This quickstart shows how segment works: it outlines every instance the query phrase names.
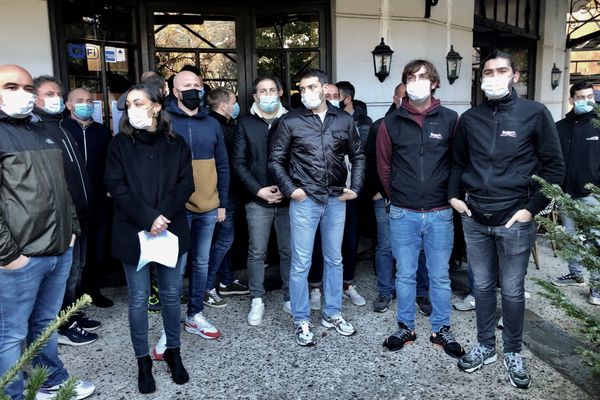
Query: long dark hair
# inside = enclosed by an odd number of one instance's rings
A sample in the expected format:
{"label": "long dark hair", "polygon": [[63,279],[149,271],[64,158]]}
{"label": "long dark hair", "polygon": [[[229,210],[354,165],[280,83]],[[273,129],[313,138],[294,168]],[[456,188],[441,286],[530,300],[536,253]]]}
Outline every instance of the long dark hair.
{"label": "long dark hair", "polygon": [[[156,86],[145,83],[140,83],[131,87],[127,93],[128,94],[135,90],[143,91],[153,103],[157,103],[161,105],[161,109],[157,117],[157,126],[156,130],[157,134],[164,134],[170,139],[174,139],[175,137],[171,130],[170,119],[168,113],[165,109],[163,96],[160,90]],[[129,122],[127,109],[123,113],[119,124],[120,132],[132,138],[133,138],[133,133],[137,130]]]}

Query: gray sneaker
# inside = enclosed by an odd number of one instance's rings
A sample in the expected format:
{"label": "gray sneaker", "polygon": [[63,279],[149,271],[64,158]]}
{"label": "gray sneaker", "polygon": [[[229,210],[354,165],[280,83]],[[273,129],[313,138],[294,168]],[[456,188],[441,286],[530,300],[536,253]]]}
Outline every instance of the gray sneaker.
{"label": "gray sneaker", "polygon": [[588,298],[588,303],[592,304],[593,305],[600,305],[600,290],[596,288],[592,287],[591,289],[590,287],[590,292]]}
{"label": "gray sneaker", "polygon": [[470,311],[475,309],[475,301],[474,297],[470,294],[455,303],[454,304],[454,308],[459,311]]}
{"label": "gray sneaker", "polygon": [[583,277],[572,273],[568,273],[568,274],[561,276],[551,282],[553,285],[561,287],[562,286],[585,286],[585,281]]}
{"label": "gray sneaker", "polygon": [[372,307],[374,312],[382,313],[388,310],[391,300],[392,299],[381,294],[379,294],[377,298],[373,301]]}
{"label": "gray sneaker", "polygon": [[295,327],[295,337],[298,344],[302,346],[312,346],[316,344],[313,332],[312,331],[312,325],[307,321],[303,321],[296,324]]}
{"label": "gray sneaker", "polygon": [[496,353],[495,348],[490,348],[483,345],[478,342],[469,352],[460,358],[457,365],[460,370],[471,373],[479,369],[484,365],[486,365],[496,361],[497,357]]}
{"label": "gray sneaker", "polygon": [[350,336],[356,333],[355,328],[349,323],[348,323],[340,313],[327,317],[323,316],[321,323],[324,327],[330,328],[334,328],[340,334],[344,336]]}
{"label": "gray sneaker", "polygon": [[523,359],[520,353],[508,352],[504,354],[504,366],[508,373],[509,379],[513,386],[521,389],[525,389],[530,387],[531,383],[531,378],[529,373],[524,364]]}

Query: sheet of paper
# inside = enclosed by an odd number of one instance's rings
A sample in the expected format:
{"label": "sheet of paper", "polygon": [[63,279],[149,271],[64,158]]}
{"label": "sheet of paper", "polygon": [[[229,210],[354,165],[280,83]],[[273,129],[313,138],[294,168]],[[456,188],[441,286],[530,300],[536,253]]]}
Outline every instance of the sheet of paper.
{"label": "sheet of paper", "polygon": [[103,123],[102,102],[101,100],[94,100],[93,103],[93,110],[92,119],[96,122],[97,122],[101,124]]}
{"label": "sheet of paper", "polygon": [[137,268],[137,272],[148,263],[151,262],[155,262],[168,267],[174,268],[177,264],[179,249],[178,237],[171,232],[167,231],[153,237],[148,231],[140,231],[138,234],[140,245],[140,256]]}

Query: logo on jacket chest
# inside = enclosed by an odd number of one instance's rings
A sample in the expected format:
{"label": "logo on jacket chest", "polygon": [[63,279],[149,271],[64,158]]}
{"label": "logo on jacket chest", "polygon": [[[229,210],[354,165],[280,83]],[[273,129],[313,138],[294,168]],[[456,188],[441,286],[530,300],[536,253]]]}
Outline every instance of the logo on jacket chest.
{"label": "logo on jacket chest", "polygon": [[429,136],[430,139],[441,140],[443,140],[443,135],[438,133],[431,132]]}
{"label": "logo on jacket chest", "polygon": [[586,138],[587,141],[598,141],[600,139],[599,136],[594,136]]}
{"label": "logo on jacket chest", "polygon": [[500,135],[500,137],[507,137],[516,138],[517,136],[517,132],[515,131],[511,131],[503,130]]}

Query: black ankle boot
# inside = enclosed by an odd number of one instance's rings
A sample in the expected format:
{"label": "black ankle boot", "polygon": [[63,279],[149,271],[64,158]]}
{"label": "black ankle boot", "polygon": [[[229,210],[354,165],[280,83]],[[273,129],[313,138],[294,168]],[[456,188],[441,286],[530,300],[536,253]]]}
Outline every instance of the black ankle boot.
{"label": "black ankle boot", "polygon": [[145,394],[154,392],[156,389],[155,381],[152,374],[152,360],[150,356],[146,355],[147,356],[137,358],[138,368],[138,388],[141,393]]}
{"label": "black ankle boot", "polygon": [[189,377],[188,373],[182,363],[180,352],[180,348],[179,347],[175,348],[167,348],[164,353],[164,360],[168,365],[171,371],[171,375],[173,380],[176,384],[183,384],[189,381]]}

